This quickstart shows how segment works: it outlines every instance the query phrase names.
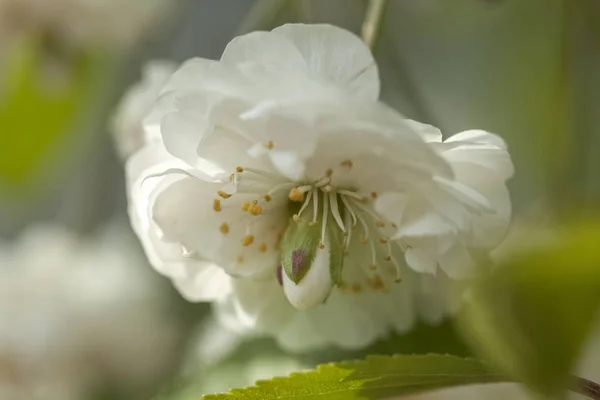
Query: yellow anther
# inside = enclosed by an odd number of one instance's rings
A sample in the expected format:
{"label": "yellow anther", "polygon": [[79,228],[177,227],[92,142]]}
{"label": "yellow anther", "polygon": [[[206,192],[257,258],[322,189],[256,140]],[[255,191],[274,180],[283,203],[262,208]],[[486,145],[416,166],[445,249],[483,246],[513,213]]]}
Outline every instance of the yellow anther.
{"label": "yellow anther", "polygon": [[220,212],[222,210],[221,207],[221,201],[218,199],[214,199],[213,206],[213,210],[216,212]]}
{"label": "yellow anther", "polygon": [[352,292],[356,293],[360,293],[362,290],[362,285],[361,287],[360,283],[354,283],[351,288]]}
{"label": "yellow anther", "polygon": [[360,236],[359,240],[362,244],[366,244],[368,242],[366,237],[364,236]]}
{"label": "yellow anther", "polygon": [[327,178],[328,177],[331,177],[333,173],[333,171],[330,167],[329,169],[327,169],[325,174]]}
{"label": "yellow anther", "polygon": [[269,150],[272,150],[274,148],[274,144],[273,141],[268,141],[265,147]]}
{"label": "yellow anther", "polygon": [[374,275],[372,279],[368,282],[373,290],[380,291],[385,291],[385,286],[383,281],[379,275]]}
{"label": "yellow anther", "polygon": [[321,241],[318,245],[318,246],[320,249],[324,249],[325,247],[325,246]]}
{"label": "yellow anther", "polygon": [[235,173],[231,173],[233,174],[230,174],[229,179],[230,181],[234,181],[235,177]]}
{"label": "yellow anther", "polygon": [[222,191],[218,191],[217,194],[221,197],[225,199],[227,199],[231,197],[231,194],[228,194]]}
{"label": "yellow anther", "polygon": [[345,160],[340,163],[340,165],[345,167],[352,168],[353,166],[353,162],[350,160]]}
{"label": "yellow anther", "polygon": [[377,221],[376,220],[375,225],[380,228],[385,226],[385,223],[381,221]]}
{"label": "yellow anther", "polygon": [[261,206],[257,204],[255,205],[254,205],[249,209],[249,213],[254,216],[257,216],[261,214],[263,210]]}
{"label": "yellow anther", "polygon": [[227,223],[223,223],[220,227],[220,230],[223,235],[225,235],[229,233],[229,225]]}
{"label": "yellow anther", "polygon": [[292,188],[290,191],[288,196],[290,200],[298,202],[300,202],[304,200],[304,194],[302,191],[297,188]]}
{"label": "yellow anther", "polygon": [[377,266],[373,264],[371,264],[370,266],[369,264],[369,269],[372,270],[376,270],[377,268]]}
{"label": "yellow anther", "polygon": [[272,196],[268,194],[267,194],[264,197],[265,201],[269,202],[270,200],[271,202]]}
{"label": "yellow anther", "polygon": [[244,170],[242,167],[238,166],[237,168],[236,166],[236,171],[237,173],[241,173],[245,171]]}
{"label": "yellow anther", "polygon": [[263,253],[265,253],[267,250],[267,245],[266,243],[262,243],[259,248],[259,251]]}
{"label": "yellow anther", "polygon": [[242,211],[247,212],[248,212],[251,206],[250,203],[246,202],[244,202],[241,206]]}
{"label": "yellow anther", "polygon": [[250,246],[254,241],[254,236],[252,235],[246,235],[242,241],[241,242],[243,246]]}
{"label": "yellow anther", "polygon": [[370,192],[372,193],[370,194],[373,199],[376,199],[378,196],[377,192],[373,191],[374,192]]}
{"label": "yellow anther", "polygon": [[388,240],[383,238],[380,238],[379,241],[381,244],[387,244],[388,242]]}
{"label": "yellow anther", "polygon": [[383,259],[386,261],[391,261],[391,256],[388,256]]}

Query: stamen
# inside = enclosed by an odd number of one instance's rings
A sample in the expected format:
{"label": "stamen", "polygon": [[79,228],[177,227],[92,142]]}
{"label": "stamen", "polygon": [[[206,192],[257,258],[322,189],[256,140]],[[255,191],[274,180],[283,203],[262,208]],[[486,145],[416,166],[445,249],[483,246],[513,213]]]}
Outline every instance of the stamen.
{"label": "stamen", "polygon": [[259,204],[255,204],[249,209],[249,213],[254,216],[258,216],[258,215],[262,214],[263,209],[262,206],[258,205]]}
{"label": "stamen", "polygon": [[373,264],[371,264],[370,266],[369,264],[369,269],[375,271],[373,270],[377,270],[377,266]]}
{"label": "stamen", "polygon": [[343,232],[346,232],[338,207],[337,194],[333,192],[329,192],[330,205],[331,211],[334,218],[340,228]]}
{"label": "stamen", "polygon": [[279,191],[284,189],[288,189],[294,186],[294,183],[288,182],[277,185],[277,186],[274,187],[267,192],[267,195],[271,196],[275,193]]}
{"label": "stamen", "polygon": [[319,206],[319,191],[318,189],[314,189],[313,191],[314,195],[313,208],[313,218],[312,223],[315,224],[317,223],[318,210]]}
{"label": "stamen", "polygon": [[301,208],[297,214],[298,218],[302,215],[303,211],[307,208],[313,195],[313,191],[309,191],[307,195],[305,200]]}
{"label": "stamen", "polygon": [[321,240],[319,244],[319,248],[323,249],[325,247],[324,244],[326,231],[326,227],[328,218],[329,206],[328,201],[329,203],[329,196],[325,195],[324,196],[324,206],[323,217],[321,233]]}
{"label": "stamen", "polygon": [[271,195],[268,194],[264,195],[265,202],[266,201],[268,202],[271,201],[272,198]]}
{"label": "stamen", "polygon": [[352,235],[352,222],[351,217],[349,212],[345,212],[345,219],[347,232],[344,243],[344,250],[345,254],[349,254],[349,246],[351,241]]}
{"label": "stamen", "polygon": [[249,210],[251,206],[249,202],[244,202],[241,207],[242,211],[247,212],[249,211],[247,210]]}
{"label": "stamen", "polygon": [[388,242],[388,240],[384,238],[380,238],[379,241],[381,244],[387,244]]}
{"label": "stamen", "polygon": [[266,145],[265,146],[268,150],[272,150],[274,148],[274,144],[273,141],[268,141]]}
{"label": "stamen", "polygon": [[374,192],[370,192],[372,193],[370,194],[373,199],[376,199],[378,196],[377,192],[373,191]]}
{"label": "stamen", "polygon": [[293,188],[289,191],[288,198],[292,201],[299,202],[304,200],[304,192],[301,191],[297,188]]}
{"label": "stamen", "polygon": [[363,228],[365,235],[360,237],[360,239],[362,243],[366,243],[368,241],[369,235],[369,230],[368,225],[361,213],[356,213],[356,216]]}
{"label": "stamen", "polygon": [[372,279],[369,282],[372,289],[376,291],[385,291],[386,289],[383,281],[379,275],[374,275]]}
{"label": "stamen", "polygon": [[237,168],[236,166],[236,171],[237,173],[241,173],[245,171],[244,170],[242,167],[238,166]]}
{"label": "stamen", "polygon": [[229,232],[229,225],[226,223],[222,223],[220,227],[220,232],[224,235],[228,234]]}
{"label": "stamen", "polygon": [[338,193],[344,195],[351,197],[360,201],[362,201],[364,200],[364,196],[362,196],[354,192],[346,190],[339,190]]}
{"label": "stamen", "polygon": [[360,283],[354,283],[351,288],[352,292],[356,293],[360,293],[362,290],[362,285],[361,287]]}
{"label": "stamen", "polygon": [[282,177],[283,176],[274,173],[254,168],[244,168],[243,170],[248,173],[251,173],[260,176],[268,178],[272,180],[282,181],[286,179]]}
{"label": "stamen", "polygon": [[252,235],[246,235],[242,241],[241,241],[243,246],[250,246],[254,241],[254,236]]}
{"label": "stamen", "polygon": [[231,197],[233,195],[224,192],[222,191],[218,191],[217,194],[224,199],[227,199]]}
{"label": "stamen", "polygon": [[259,251],[263,253],[265,253],[267,250],[267,245],[266,243],[262,243],[259,247]]}
{"label": "stamen", "polygon": [[342,201],[344,204],[347,210],[351,216],[353,221],[353,225],[356,225],[357,221],[357,218],[354,210],[349,202],[345,197],[346,196],[340,196]]}
{"label": "stamen", "polygon": [[372,265],[376,265],[377,263],[377,255],[375,247],[374,241],[370,241],[370,247],[372,255]]}
{"label": "stamen", "polygon": [[345,160],[340,163],[340,165],[345,167],[352,168],[353,166],[353,162],[350,160]]}
{"label": "stamen", "polygon": [[237,263],[242,264],[244,262],[244,258],[243,255],[238,255],[237,258]]}
{"label": "stamen", "polygon": [[216,212],[220,212],[222,210],[221,207],[221,203],[219,199],[214,199],[213,206],[213,210]]}
{"label": "stamen", "polygon": [[330,168],[328,169],[327,169],[325,174],[326,176],[326,177],[330,178],[332,176],[333,172],[334,171]]}
{"label": "stamen", "polygon": [[332,180],[328,177],[324,177],[318,180],[318,181],[314,183],[314,187],[316,187],[318,188],[326,185],[330,183],[331,181]]}

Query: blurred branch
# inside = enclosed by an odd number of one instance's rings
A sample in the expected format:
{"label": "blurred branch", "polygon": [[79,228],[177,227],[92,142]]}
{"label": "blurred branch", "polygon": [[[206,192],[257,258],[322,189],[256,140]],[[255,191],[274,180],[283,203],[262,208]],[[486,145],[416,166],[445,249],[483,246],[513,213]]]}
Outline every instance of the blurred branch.
{"label": "blurred branch", "polygon": [[600,385],[592,381],[582,378],[577,377],[576,382],[574,386],[571,390],[576,393],[580,394],[591,399],[600,400]]}
{"label": "blurred branch", "polygon": [[369,0],[362,29],[362,37],[365,43],[372,49],[373,49],[378,38],[381,26],[381,24],[387,0]]}

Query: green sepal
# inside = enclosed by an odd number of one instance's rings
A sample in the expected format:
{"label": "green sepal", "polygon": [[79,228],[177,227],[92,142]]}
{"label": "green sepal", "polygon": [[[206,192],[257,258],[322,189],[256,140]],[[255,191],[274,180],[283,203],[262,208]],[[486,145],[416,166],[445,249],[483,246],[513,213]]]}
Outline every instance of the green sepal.
{"label": "green sepal", "polygon": [[328,233],[327,231],[330,247],[330,273],[332,281],[338,288],[342,283],[342,274],[345,255],[345,244],[346,234],[340,230],[336,223],[334,221],[328,224]]}
{"label": "green sepal", "polygon": [[[301,282],[313,263],[317,253],[321,237],[320,224],[311,224],[309,220],[299,219],[297,222],[292,218],[289,223],[283,238],[281,247],[282,267],[288,277],[297,284]],[[298,262],[298,252],[303,251],[301,262]],[[296,255],[296,260],[294,260],[294,255]],[[297,261],[295,266],[294,261]]]}

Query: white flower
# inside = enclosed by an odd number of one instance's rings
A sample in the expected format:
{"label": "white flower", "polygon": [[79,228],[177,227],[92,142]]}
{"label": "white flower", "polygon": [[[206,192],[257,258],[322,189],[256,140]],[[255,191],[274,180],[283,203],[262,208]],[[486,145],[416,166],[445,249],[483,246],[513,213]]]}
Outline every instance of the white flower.
{"label": "white flower", "polygon": [[163,142],[158,130],[144,130],[142,122],[145,116],[151,109],[163,86],[177,69],[178,65],[170,61],[157,60],[147,64],[143,70],[141,82],[135,85],[126,93],[118,106],[117,111],[112,121],[112,131],[120,158],[126,159],[134,153],[151,142]]}
{"label": "white flower", "polygon": [[[269,32],[255,32],[235,39],[228,45],[220,61],[194,59],[184,64],[168,81],[145,124],[147,130],[160,130],[164,144],[151,144],[129,160],[131,202],[137,222],[145,227],[141,236],[149,252],[160,253],[163,245],[194,260],[211,260],[234,279],[232,292],[219,302],[224,320],[276,335],[286,346],[297,348],[332,343],[347,347],[360,347],[391,331],[407,331],[419,313],[432,321],[439,321],[452,304],[446,304],[445,292],[454,290],[453,279],[468,277],[473,268],[471,250],[492,248],[503,236],[511,212],[505,181],[512,173],[512,163],[501,138],[483,131],[466,131],[443,142],[437,129],[410,121],[378,102],[379,84],[377,68],[369,49],[351,33],[328,25],[286,25]],[[197,287],[199,294],[214,283],[206,281]]]}
{"label": "white flower", "polygon": [[92,398],[88,391],[113,385],[130,390],[138,390],[169,370],[179,333],[170,321],[165,298],[158,294],[156,283],[143,273],[144,262],[131,249],[131,237],[118,228],[110,229],[96,239],[79,239],[75,234],[58,227],[48,225],[32,227],[16,242],[0,243],[0,397],[4,399],[45,399],[76,400]]}
{"label": "white flower", "polygon": [[122,48],[132,44],[146,30],[154,25],[160,17],[164,18],[171,2],[164,0],[55,0],[0,0],[0,41],[10,39],[24,33],[38,33],[49,34],[54,38],[66,43],[77,46],[99,46],[113,50],[115,47]]}

